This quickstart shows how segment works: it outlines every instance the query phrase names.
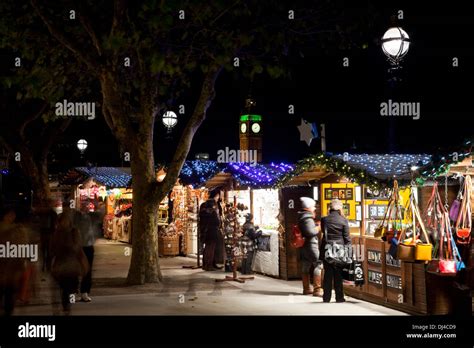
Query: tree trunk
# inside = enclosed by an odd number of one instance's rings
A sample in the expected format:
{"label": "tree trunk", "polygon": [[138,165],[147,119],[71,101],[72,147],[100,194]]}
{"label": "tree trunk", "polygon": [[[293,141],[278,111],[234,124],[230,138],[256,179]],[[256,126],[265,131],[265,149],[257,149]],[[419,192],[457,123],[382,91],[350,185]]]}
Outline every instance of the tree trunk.
{"label": "tree trunk", "polygon": [[162,276],[159,263],[158,250],[157,215],[160,201],[160,197],[153,196],[153,187],[156,183],[155,172],[153,165],[153,149],[151,140],[145,141],[135,141],[133,146],[131,160],[133,198],[132,231],[132,239],[133,249],[127,282],[132,285],[158,282],[162,280]]}

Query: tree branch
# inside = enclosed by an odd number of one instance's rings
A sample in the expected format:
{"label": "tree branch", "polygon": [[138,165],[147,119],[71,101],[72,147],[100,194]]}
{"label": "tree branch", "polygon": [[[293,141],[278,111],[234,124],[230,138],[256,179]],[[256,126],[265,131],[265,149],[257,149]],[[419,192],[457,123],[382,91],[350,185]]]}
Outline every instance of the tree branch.
{"label": "tree branch", "polygon": [[223,68],[221,65],[213,65],[209,70],[204,79],[201,90],[200,96],[194,109],[193,114],[187,124],[181,136],[178,147],[169,166],[167,174],[162,184],[156,183],[157,192],[163,191],[168,192],[175,183],[175,178],[177,178],[188,155],[194,135],[206,117],[207,111],[215,97],[215,83]]}
{"label": "tree branch", "polygon": [[39,155],[39,159],[46,159],[50,149],[60,134],[61,134],[68,128],[72,121],[72,117],[58,121],[56,121],[52,124],[47,125],[47,130],[44,139],[45,139],[41,147]]}
{"label": "tree branch", "polygon": [[37,0],[31,0],[31,4],[47,27],[51,35],[57,39],[62,45],[68,49],[81,61],[85,63],[94,74],[99,75],[101,69],[98,60],[94,59],[89,53],[85,52],[64,34],[59,28],[55,26],[53,22],[40,7]]}
{"label": "tree branch", "polygon": [[89,19],[85,14],[85,10],[83,5],[82,2],[76,2],[76,4],[79,9],[79,19],[84,28],[90,37],[97,51],[99,56],[102,56],[102,51],[100,43],[93,27]]}
{"label": "tree branch", "polygon": [[125,0],[115,0],[114,3],[114,12],[112,24],[110,32],[110,36],[114,36],[118,31],[122,30],[126,13],[127,5],[127,1]]}
{"label": "tree branch", "polygon": [[21,139],[24,140],[25,136],[24,132],[27,125],[42,116],[48,105],[48,103],[47,102],[43,102],[42,106],[40,108],[37,113],[32,114],[24,119],[20,124],[18,128],[18,131]]}

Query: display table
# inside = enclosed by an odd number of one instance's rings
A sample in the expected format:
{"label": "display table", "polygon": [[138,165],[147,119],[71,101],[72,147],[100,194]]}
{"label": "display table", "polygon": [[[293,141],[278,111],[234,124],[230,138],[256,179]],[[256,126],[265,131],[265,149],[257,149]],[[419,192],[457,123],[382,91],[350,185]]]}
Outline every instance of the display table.
{"label": "display table", "polygon": [[262,235],[270,237],[270,251],[264,251],[258,250],[255,254],[252,269],[253,271],[267,275],[278,277],[279,275],[279,238],[278,231],[274,230],[268,230],[264,229]]}

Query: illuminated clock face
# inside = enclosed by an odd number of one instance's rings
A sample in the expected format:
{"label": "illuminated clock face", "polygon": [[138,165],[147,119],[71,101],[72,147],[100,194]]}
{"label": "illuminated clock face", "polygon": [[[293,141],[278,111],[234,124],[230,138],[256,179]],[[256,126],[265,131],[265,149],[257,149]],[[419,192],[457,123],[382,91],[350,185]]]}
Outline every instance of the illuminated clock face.
{"label": "illuminated clock face", "polygon": [[253,123],[255,124],[252,124],[251,128],[254,133],[259,133],[261,128],[260,129],[260,125],[257,123]]}
{"label": "illuminated clock face", "polygon": [[241,126],[241,133],[246,133],[247,129],[247,127],[246,123],[242,123]]}

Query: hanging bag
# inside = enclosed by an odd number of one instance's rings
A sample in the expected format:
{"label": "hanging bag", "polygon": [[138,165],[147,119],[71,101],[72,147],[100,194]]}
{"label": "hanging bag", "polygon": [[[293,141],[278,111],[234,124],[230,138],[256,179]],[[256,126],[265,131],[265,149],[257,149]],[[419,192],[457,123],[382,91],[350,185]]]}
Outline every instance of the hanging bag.
{"label": "hanging bag", "polygon": [[464,187],[462,179],[461,178],[460,187],[457,197],[456,198],[452,203],[449,211],[449,215],[450,219],[452,222],[456,222],[458,218],[460,211],[462,199],[463,187]]}
{"label": "hanging bag", "polygon": [[415,214],[420,226],[421,231],[425,239],[425,243],[422,242],[420,238],[416,244],[415,251],[415,259],[418,261],[428,261],[432,260],[432,251],[433,247],[430,241],[423,222],[419,213],[418,207],[416,205],[415,208]]}
{"label": "hanging bag", "polygon": [[468,174],[464,180],[464,184],[462,189],[464,194],[463,194],[460,207],[460,210],[456,220],[455,230],[456,234],[456,243],[462,245],[469,245],[471,241],[471,235],[472,217],[471,204],[470,200],[472,189],[471,177]]}

